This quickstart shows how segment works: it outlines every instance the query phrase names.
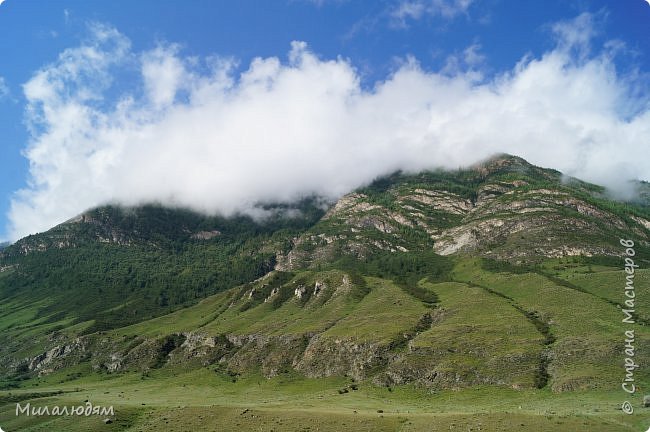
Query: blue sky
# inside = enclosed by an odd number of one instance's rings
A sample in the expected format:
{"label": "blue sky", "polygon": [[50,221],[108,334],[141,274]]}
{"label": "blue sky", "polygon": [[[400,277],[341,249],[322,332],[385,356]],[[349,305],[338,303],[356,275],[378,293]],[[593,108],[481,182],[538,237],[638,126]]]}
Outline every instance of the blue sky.
{"label": "blue sky", "polygon": [[251,210],[259,200],[289,200],[314,191],[332,199],[391,170],[465,165],[496,150],[518,153],[532,161],[625,191],[617,177],[648,179],[648,162],[643,161],[650,142],[648,104],[650,61],[650,6],[645,0],[589,1],[421,0],[347,1],[343,0],[233,1],[130,1],[6,0],[0,8],[0,239],[12,239],[48,228],[91,206],[113,201],[130,205],[152,200],[225,214]]}

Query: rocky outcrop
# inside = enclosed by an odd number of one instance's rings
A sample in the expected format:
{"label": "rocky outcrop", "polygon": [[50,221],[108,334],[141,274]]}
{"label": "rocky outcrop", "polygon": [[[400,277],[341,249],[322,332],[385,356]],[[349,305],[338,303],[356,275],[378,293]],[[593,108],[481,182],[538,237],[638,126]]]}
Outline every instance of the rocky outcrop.
{"label": "rocky outcrop", "polygon": [[217,230],[214,230],[210,231],[200,231],[191,235],[192,240],[193,239],[200,240],[210,240],[217,236],[221,235],[221,232]]}
{"label": "rocky outcrop", "polygon": [[306,376],[314,378],[336,376],[347,376],[359,380],[364,379],[375,372],[378,367],[386,366],[388,347],[374,343],[357,341],[351,338],[328,338],[317,335],[311,338],[300,359],[294,364],[295,368]]}
{"label": "rocky outcrop", "polygon": [[[474,168],[479,175],[470,179],[475,184],[473,192],[460,193],[457,189],[434,183],[429,188],[422,182],[417,182],[412,186],[397,183],[378,198],[369,193],[352,193],[343,197],[327,213],[321,222],[308,233],[295,239],[293,248],[287,253],[278,255],[277,269],[290,269],[314,267],[342,254],[347,254],[362,259],[373,253],[388,251],[392,252],[431,249],[442,255],[472,254],[518,262],[568,256],[616,255],[620,252],[615,240],[619,233],[627,232],[635,235],[642,244],[650,244],[650,220],[632,215],[627,218],[588,198],[590,189],[580,189],[583,184],[577,181],[570,187],[566,186],[558,172],[534,167],[517,157],[503,157],[488,161]],[[523,175],[522,179],[490,178],[493,173],[502,171],[516,175]]]}
{"label": "rocky outcrop", "polygon": [[60,342],[66,342],[54,346],[46,351],[31,358],[25,360],[20,364],[26,364],[29,371],[34,372],[40,375],[51,373],[53,371],[70,364],[75,364],[83,359],[88,348],[88,341],[82,337],[78,337],[70,341],[63,339],[57,340]]}
{"label": "rocky outcrop", "polygon": [[414,190],[414,194],[407,195],[400,198],[402,202],[414,201],[425,205],[431,209],[461,215],[467,214],[473,207],[472,202],[455,194],[441,191],[423,189],[419,188]]}

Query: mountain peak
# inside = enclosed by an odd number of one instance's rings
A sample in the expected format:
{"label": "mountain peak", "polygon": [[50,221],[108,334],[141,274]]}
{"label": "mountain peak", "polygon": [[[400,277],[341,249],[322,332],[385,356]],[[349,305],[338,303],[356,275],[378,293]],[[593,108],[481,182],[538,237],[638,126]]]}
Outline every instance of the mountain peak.
{"label": "mountain peak", "polygon": [[530,175],[551,180],[560,181],[562,173],[553,169],[539,167],[532,164],[523,158],[517,156],[504,153],[500,153],[492,156],[473,165],[469,168],[477,171],[483,175],[487,176],[495,174],[516,173],[526,175]]}

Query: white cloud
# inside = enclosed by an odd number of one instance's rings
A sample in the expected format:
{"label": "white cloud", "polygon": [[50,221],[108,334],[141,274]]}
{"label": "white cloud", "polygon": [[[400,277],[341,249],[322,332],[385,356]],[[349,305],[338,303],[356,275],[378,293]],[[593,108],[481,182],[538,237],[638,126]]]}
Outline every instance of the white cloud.
{"label": "white cloud", "polygon": [[176,55],[178,50],[177,46],[166,47],[160,46],[150,52],[145,53],[142,59],[142,74],[149,100],[158,108],[172,104],[178,91],[185,81],[185,76],[186,72],[183,63]]}
{"label": "white cloud", "polygon": [[400,0],[396,6],[392,10],[390,15],[398,24],[404,26],[408,20],[418,20],[426,16],[440,16],[447,19],[453,18],[459,15],[466,14],[473,0]]}
{"label": "white cloud", "polygon": [[440,72],[451,76],[463,74],[469,79],[479,83],[483,78],[483,74],[481,71],[481,67],[485,61],[485,56],[480,52],[481,46],[477,42],[465,48],[461,53],[455,53],[448,56],[443,67]]}
{"label": "white cloud", "polygon": [[589,54],[590,46],[592,40],[595,35],[594,15],[584,12],[576,18],[572,20],[562,21],[555,23],[551,28],[553,32],[557,35],[561,49],[571,49],[576,51],[580,57],[584,57]]}
{"label": "white cloud", "polygon": [[4,98],[4,97],[9,95],[10,93],[9,87],[8,87],[4,78],[5,77],[0,76],[0,99]]}
{"label": "white cloud", "polygon": [[483,63],[485,59],[484,55],[479,52],[481,48],[480,44],[475,43],[467,47],[463,52],[463,58],[466,64],[470,66],[477,66]]}
{"label": "white cloud", "polygon": [[[362,88],[358,72],[346,59],[324,60],[311,53],[305,43],[293,42],[287,62],[275,57],[254,59],[244,72],[235,73],[232,60],[216,58],[202,60],[183,58],[175,46],[162,46],[145,53],[132,53],[127,39],[111,27],[94,26],[91,38],[82,46],[64,51],[56,62],[38,71],[24,87],[29,104],[26,114],[32,136],[25,153],[30,163],[30,186],[16,193],[9,213],[11,238],[47,229],[87,209],[110,201],[129,205],[155,201],[226,214],[249,210],[259,201],[288,201],[313,192],[333,199],[394,169],[413,171],[436,167],[457,168],[498,152],[508,152],[585,179],[617,187],[630,178],[650,179],[650,166],[645,158],[650,130],[650,110],[642,102],[634,104],[630,81],[617,76],[609,51],[585,57],[576,54],[575,41],[561,31],[557,47],[538,58],[523,58],[514,69],[487,81],[461,69],[452,74],[422,70],[412,58],[370,90]],[[142,88],[124,92],[114,104],[104,98],[115,71],[138,70]],[[463,53],[465,63],[480,61],[477,46]]]}

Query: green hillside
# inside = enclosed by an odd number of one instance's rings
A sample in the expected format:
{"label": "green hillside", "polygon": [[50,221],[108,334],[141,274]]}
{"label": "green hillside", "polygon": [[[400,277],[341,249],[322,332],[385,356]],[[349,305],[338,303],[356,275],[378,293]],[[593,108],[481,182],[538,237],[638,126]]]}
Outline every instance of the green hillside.
{"label": "green hillside", "polygon": [[[132,209],[102,206],[46,232],[23,239],[0,252],[0,423],[5,430],[340,430],[637,431],[650,426],[650,409],[641,406],[650,382],[649,278],[650,209],[643,201],[623,203],[609,199],[603,189],[532,165],[517,157],[499,156],[467,170],[392,174],[327,205],[314,197],[292,205],[267,205],[265,219],[211,217],[153,205]],[[15,417],[16,402],[36,404],[82,404],[88,400],[97,405],[115,405],[114,423],[104,425],[103,418]],[[635,241],[635,324],[623,323],[625,272],[621,237]],[[625,331],[634,330],[636,395],[623,393]],[[633,403],[635,414],[627,415],[619,410],[624,399]]]}

